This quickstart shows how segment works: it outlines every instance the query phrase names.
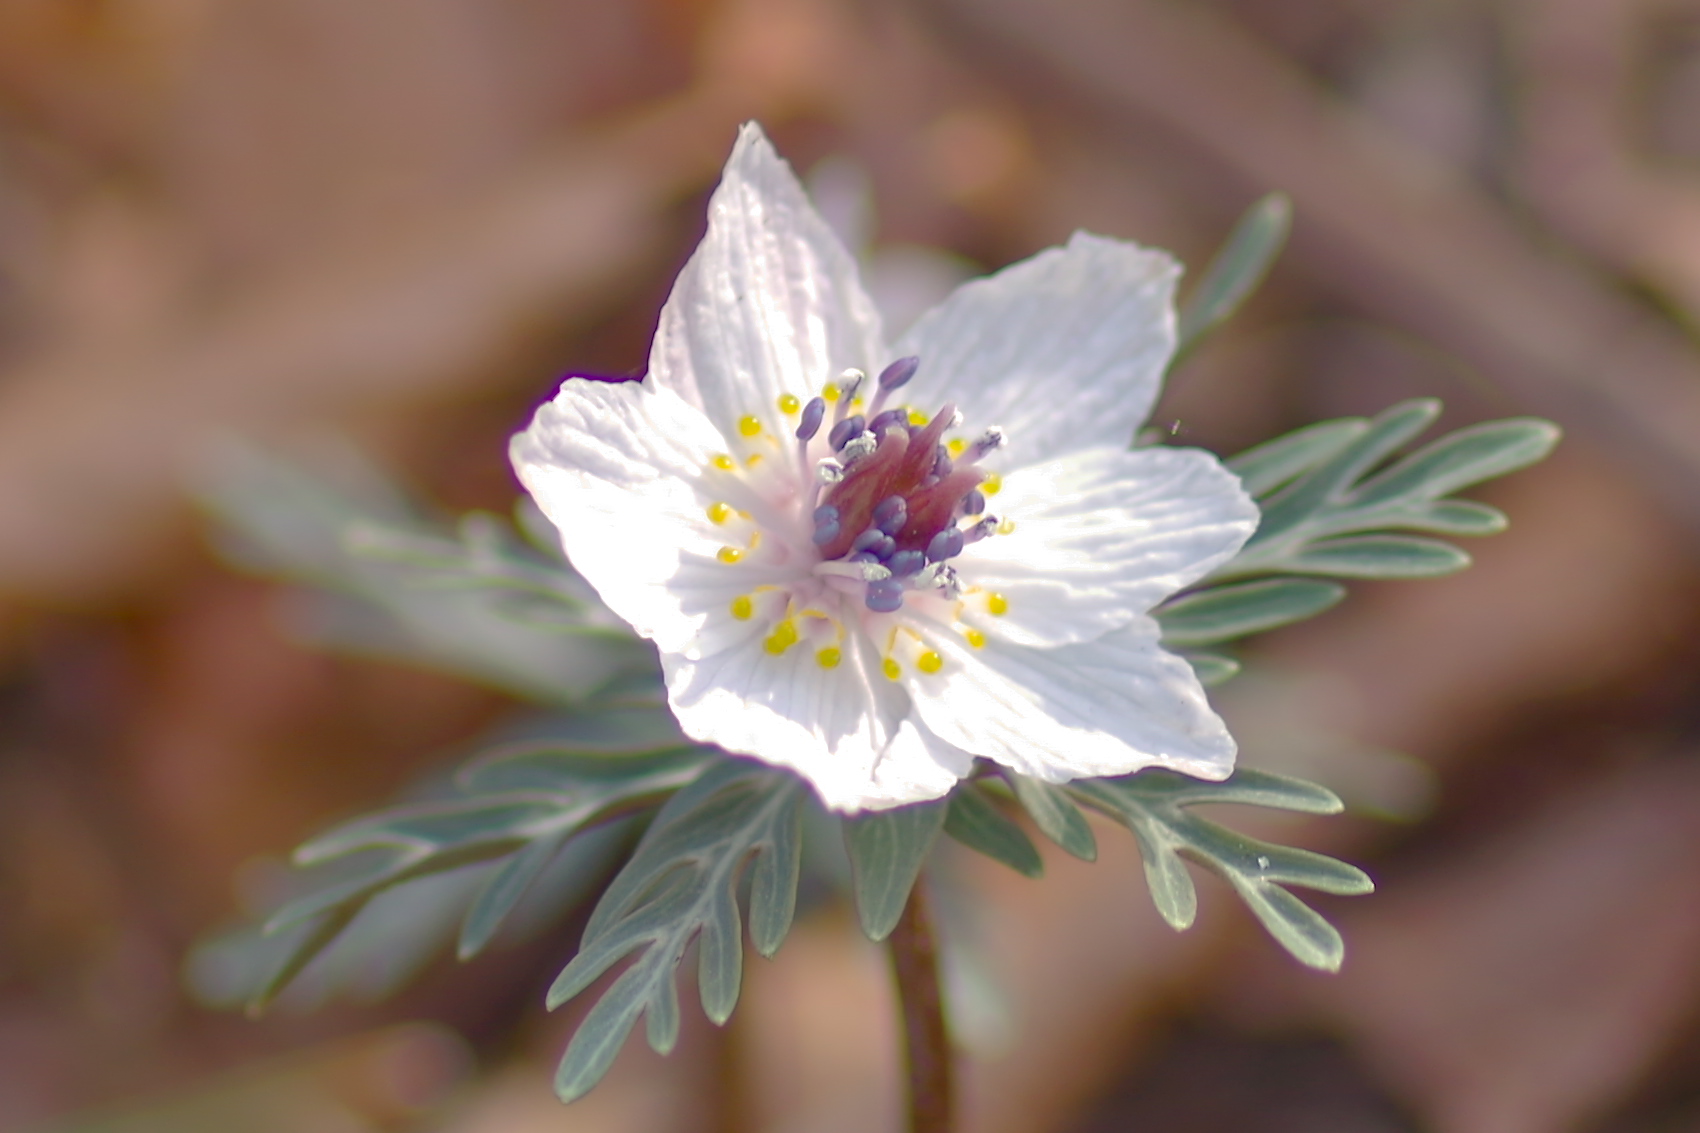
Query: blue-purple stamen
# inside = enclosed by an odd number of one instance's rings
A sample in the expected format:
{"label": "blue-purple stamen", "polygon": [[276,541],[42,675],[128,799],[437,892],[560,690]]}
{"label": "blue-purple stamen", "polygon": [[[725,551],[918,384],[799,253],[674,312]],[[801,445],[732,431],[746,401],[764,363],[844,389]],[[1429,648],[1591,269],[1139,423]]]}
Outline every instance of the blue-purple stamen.
{"label": "blue-purple stamen", "polygon": [[906,356],[893,361],[879,374],[878,383],[883,390],[894,390],[906,384],[913,378],[919,367],[920,359],[916,356]]}
{"label": "blue-purple stamen", "polygon": [[986,516],[963,531],[963,539],[965,544],[974,543],[995,534],[1000,520],[995,516]]}
{"label": "blue-purple stamen", "polygon": [[960,553],[965,545],[963,532],[955,527],[947,527],[933,536],[929,542],[925,553],[928,561],[934,563],[942,562]]}
{"label": "blue-purple stamen", "polygon": [[906,499],[899,495],[891,495],[876,506],[872,514],[873,525],[888,536],[895,536],[906,523],[908,511]]}
{"label": "blue-purple stamen", "polygon": [[880,579],[867,584],[864,602],[867,608],[875,612],[886,613],[894,612],[902,607],[904,591],[902,584],[893,579]]}
{"label": "blue-purple stamen", "polygon": [[900,409],[891,409],[879,413],[869,422],[868,429],[877,437],[888,427],[895,425],[901,425],[907,428],[907,411]]}
{"label": "blue-purple stamen", "polygon": [[805,442],[811,440],[817,433],[824,419],[826,406],[824,399],[817,396],[809,401],[804,407],[795,434],[798,439]]}
{"label": "blue-purple stamen", "polygon": [[813,518],[814,528],[812,538],[813,543],[819,547],[836,539],[840,532],[840,509],[831,505],[823,505],[814,509]]}
{"label": "blue-purple stamen", "polygon": [[976,488],[967,493],[960,503],[958,509],[963,516],[976,516],[983,513],[987,504],[986,498],[982,491]]}
{"label": "blue-purple stamen", "polygon": [[837,422],[830,430],[828,440],[830,447],[835,451],[841,451],[848,442],[863,433],[866,428],[865,419],[860,415],[853,415]]}
{"label": "blue-purple stamen", "polygon": [[1003,430],[995,425],[987,429],[982,435],[970,444],[960,458],[963,463],[971,463],[980,459],[991,452],[1003,446],[1006,440]]}
{"label": "blue-purple stamen", "polygon": [[856,537],[851,546],[852,552],[869,551],[882,561],[896,549],[895,541],[888,535],[876,527],[871,527]]}
{"label": "blue-purple stamen", "polygon": [[894,577],[905,577],[915,574],[920,571],[925,564],[925,557],[923,552],[915,550],[901,550],[895,552],[890,558],[887,564]]}

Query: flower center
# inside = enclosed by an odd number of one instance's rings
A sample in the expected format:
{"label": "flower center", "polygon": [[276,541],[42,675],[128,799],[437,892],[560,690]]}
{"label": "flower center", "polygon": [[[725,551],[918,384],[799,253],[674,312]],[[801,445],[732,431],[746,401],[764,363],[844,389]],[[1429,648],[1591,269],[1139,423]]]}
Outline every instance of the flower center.
{"label": "flower center", "polygon": [[[808,641],[822,668],[839,664],[845,623],[853,618],[839,603],[850,600],[872,615],[894,614],[911,595],[937,596],[955,605],[954,622],[964,613],[963,590],[951,560],[976,541],[1014,527],[986,513],[987,496],[997,492],[1001,481],[978,462],[1005,442],[1001,429],[988,429],[975,440],[946,436],[962,419],[950,403],[929,417],[910,406],[885,408],[891,394],[912,379],[920,360],[906,357],[886,367],[865,407],[860,393],[867,378],[860,371],[848,371],[805,405],[790,394],[780,400],[780,412],[796,421],[796,475],[802,478],[802,496],[786,493],[809,538],[803,547],[782,538],[775,546],[790,544],[810,565],[805,576],[787,584],[775,579],[734,600],[729,612],[737,620],[759,619],[772,627],[763,645],[777,655]],[[884,656],[881,672],[895,680],[906,663],[924,674],[938,672],[943,660],[914,631],[877,619],[864,625]],[[734,528],[737,516],[754,525],[747,536],[751,553],[760,545],[760,519],[725,502],[709,506],[709,519]],[[753,416],[740,420],[739,434],[779,455],[776,440]],[[1004,613],[1002,596],[972,592],[967,604],[994,618]],[[744,459],[748,474],[762,480],[760,454],[752,450]],[[746,560],[746,551],[728,544],[719,557],[728,564]],[[981,631],[966,624],[959,629],[976,648],[987,640]],[[716,458],[715,467],[736,476],[737,461]]]}
{"label": "flower center", "polygon": [[[919,359],[905,358],[891,364],[881,375],[867,416],[849,413],[861,375],[852,375],[839,393],[837,413],[826,438],[833,455],[817,467],[830,486],[812,514],[813,540],[824,563],[861,564],[879,569],[864,570],[866,607],[876,612],[892,612],[902,606],[905,592],[914,589],[943,589],[953,598],[958,588],[953,569],[946,564],[968,544],[996,531],[997,519],[982,516],[987,502],[980,486],[987,477],[977,460],[1003,443],[1002,432],[993,428],[971,445],[961,444],[954,457],[943,436],[961,420],[953,405],[947,404],[929,419],[904,408],[882,409],[889,394],[909,381],[919,366]],[[824,420],[825,399],[817,399],[804,410],[804,420],[797,431],[805,446]]]}

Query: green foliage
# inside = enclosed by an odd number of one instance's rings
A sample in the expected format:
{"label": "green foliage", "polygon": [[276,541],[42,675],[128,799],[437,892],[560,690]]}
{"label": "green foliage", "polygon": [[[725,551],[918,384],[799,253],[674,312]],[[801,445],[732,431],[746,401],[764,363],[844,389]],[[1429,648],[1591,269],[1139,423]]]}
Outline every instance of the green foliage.
{"label": "green foliage", "polygon": [[1503,529],[1507,520],[1498,510],[1478,502],[1445,498],[1452,492],[1532,464],[1550,452],[1560,433],[1550,422],[1515,418],[1459,429],[1394,462],[1394,454],[1431,424],[1441,409],[1434,400],[1412,400],[1395,406],[1373,419],[1342,419],[1309,426],[1254,448],[1227,462],[1264,509],[1258,530],[1235,558],[1215,571],[1202,587],[1177,596],[1155,610],[1166,644],[1186,656],[1207,686],[1229,679],[1239,668],[1233,658],[1204,646],[1216,646],[1319,614],[1345,597],[1342,585],[1311,576],[1372,579],[1419,578],[1451,573],[1470,565],[1464,550],[1428,535],[1488,535]]}
{"label": "green foliage", "polygon": [[1320,786],[1268,773],[1242,768],[1224,783],[1208,783],[1156,769],[1121,778],[1076,780],[1067,786],[1072,795],[1130,828],[1140,847],[1152,900],[1163,919],[1179,931],[1191,925],[1197,913],[1197,894],[1182,858],[1199,863],[1228,882],[1265,927],[1299,961],[1311,967],[1336,971],[1343,957],[1342,939],[1332,925],[1282,887],[1299,886],[1340,895],[1361,895],[1374,889],[1369,877],[1355,867],[1309,851],[1259,841],[1188,812],[1193,805],[1233,803],[1315,814],[1332,814],[1342,809],[1338,798]]}
{"label": "green foliage", "polygon": [[229,444],[199,479],[198,498],[222,525],[221,547],[235,565],[301,586],[290,609],[293,629],[315,644],[438,668],[543,703],[572,704],[620,676],[653,669],[653,655],[593,594],[546,539],[523,540],[504,519],[475,512],[454,526],[426,519],[374,471],[345,452],[318,462],[314,474],[255,449]]}
{"label": "green foliage", "polygon": [[1095,862],[1097,854],[1096,839],[1089,825],[1065,789],[1057,785],[1010,771],[1004,777],[1035,824],[1045,836],[1076,858]]}
{"label": "green foliage", "polygon": [[1548,454],[1560,435],[1555,425],[1535,419],[1510,419],[1460,429],[1379,471],[1375,470],[1439,416],[1439,402],[1415,399],[1395,406],[1371,420],[1354,419],[1325,423],[1248,451],[1228,463],[1258,495],[1264,513],[1258,530],[1238,556],[1211,577],[1216,581],[1266,574],[1327,574],[1365,578],[1419,577],[1462,569],[1470,561],[1463,552],[1437,539],[1383,534],[1393,530],[1453,535],[1484,535],[1504,529],[1504,514],[1482,503],[1445,499],[1452,492],[1534,463]]}
{"label": "green foliage", "polygon": [[1210,330],[1228,319],[1260,283],[1284,245],[1291,229],[1292,203],[1285,193],[1270,193],[1253,204],[1241,217],[1228,239],[1182,307],[1177,320],[1177,350],[1171,366],[1177,365]]}
{"label": "green foliage", "polygon": [[1037,878],[1043,875],[1043,864],[1036,848],[1020,826],[1003,813],[979,783],[971,779],[961,783],[951,794],[943,828],[945,833],[957,841],[1029,877]]}
{"label": "green foliage", "polygon": [[843,828],[852,871],[852,888],[862,927],[868,938],[877,941],[885,939],[895,927],[926,856],[946,820],[947,800],[936,800],[843,819]]}
{"label": "green foliage", "polygon": [[294,855],[298,866],[313,867],[341,861],[349,867],[319,875],[320,881],[273,912],[263,925],[266,936],[289,933],[290,944],[246,994],[250,1010],[260,1010],[327,948],[377,896],[411,881],[480,865],[493,866],[470,899],[459,936],[462,956],[477,952],[568,841],[589,828],[650,805],[696,778],[712,757],[681,739],[664,709],[626,709],[587,714],[562,723],[553,737],[495,750],[462,770],[453,797],[391,808],[335,828],[303,845]]}
{"label": "green foliage", "polygon": [[605,891],[585,932],[580,951],[559,975],[547,995],[551,1010],[573,997],[622,960],[636,957],[584,1017],[558,1068],[554,1087],[564,1102],[578,1098],[600,1080],[640,1014],[646,1016],[647,1040],[656,1051],[666,1054],[676,1042],[680,1021],[675,975],[688,944],[698,938],[698,987],[704,1011],[715,1023],[724,1023],[737,1003],[742,973],[742,933],[736,891],[746,864],[750,862],[749,932],[757,952],[770,957],[783,941],[792,920],[798,881],[801,809],[807,788],[789,772],[737,760],[720,760],[665,804],[624,868]]}

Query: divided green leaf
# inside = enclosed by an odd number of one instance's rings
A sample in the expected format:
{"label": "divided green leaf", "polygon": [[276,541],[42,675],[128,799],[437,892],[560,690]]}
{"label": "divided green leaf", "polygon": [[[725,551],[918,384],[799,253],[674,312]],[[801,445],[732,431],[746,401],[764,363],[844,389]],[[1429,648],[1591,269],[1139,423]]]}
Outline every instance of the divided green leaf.
{"label": "divided green leaf", "polygon": [[730,1016],[739,996],[742,969],[742,926],[736,891],[747,865],[750,873],[749,934],[758,952],[771,957],[788,933],[794,911],[799,871],[801,810],[806,790],[801,780],[786,771],[740,760],[721,759],[666,802],[624,868],[605,891],[585,931],[580,951],[557,977],[546,999],[551,1010],[585,990],[600,976],[629,957],[632,961],[583,1018],[557,1069],[554,1087],[564,1102],[580,1097],[600,1080],[640,1015],[645,1016],[648,1042],[659,1053],[669,1052],[676,1040],[681,1019],[675,973],[692,939],[698,942],[698,989],[705,1014],[718,1025]]}
{"label": "divided green leaf", "polygon": [[1037,878],[1043,875],[1043,863],[1036,848],[1021,827],[1006,815],[978,783],[972,780],[964,780],[951,794],[943,829],[953,839],[1029,877]]}
{"label": "divided green leaf", "polygon": [[337,827],[305,843],[295,854],[297,864],[308,868],[346,859],[353,867],[314,886],[270,914],[263,929],[268,936],[295,930],[295,942],[248,996],[251,1011],[262,1008],[324,950],[378,896],[414,880],[483,864],[491,865],[462,922],[459,950],[464,958],[483,948],[529,887],[574,837],[594,826],[651,805],[696,778],[711,756],[683,740],[663,709],[586,713],[559,726],[559,736],[495,750],[463,769],[454,797],[390,808]]}
{"label": "divided green leaf", "polygon": [[1067,786],[1073,796],[1127,826],[1138,841],[1152,898],[1160,915],[1177,930],[1188,928],[1196,917],[1197,894],[1183,860],[1195,861],[1226,880],[1271,934],[1302,964],[1336,971],[1344,955],[1339,932],[1284,888],[1298,886],[1339,895],[1360,895],[1373,890],[1370,878],[1357,868],[1316,853],[1257,840],[1192,814],[1187,808],[1201,804],[1243,804],[1316,814],[1338,813],[1341,805],[1337,797],[1322,787],[1270,773],[1241,769],[1223,783],[1210,783],[1154,769],[1121,778],[1076,780]]}
{"label": "divided green leaf", "polygon": [[1403,578],[1448,573],[1468,565],[1468,555],[1438,540],[1386,532],[1409,531],[1444,534],[1490,534],[1504,527],[1504,517],[1495,509],[1476,502],[1443,499],[1450,493],[1537,462],[1549,452],[1560,436],[1555,425],[1536,419],[1511,419],[1462,428],[1377,471],[1401,447],[1430,425],[1441,409],[1434,400],[1414,400],[1398,404],[1372,420],[1352,419],[1319,424],[1260,446],[1227,462],[1262,503],[1263,515],[1258,530],[1237,557],[1213,574],[1212,582],[1266,574],[1331,574],[1344,577]]}

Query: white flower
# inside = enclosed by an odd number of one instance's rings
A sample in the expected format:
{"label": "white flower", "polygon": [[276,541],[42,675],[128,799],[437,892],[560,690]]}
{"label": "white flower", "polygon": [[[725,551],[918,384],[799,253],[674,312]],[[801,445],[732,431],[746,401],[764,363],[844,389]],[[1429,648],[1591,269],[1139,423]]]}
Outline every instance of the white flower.
{"label": "white flower", "polygon": [[617,383],[571,378],[511,445],[518,476],[561,532],[566,554],[609,606],[658,646],[672,709],[691,737],[797,771],[837,811],[884,808],[945,795],[979,756],[1047,781],[1129,773],[1152,764],[1215,780],[1230,772],[1236,748],[1187,663],[1160,648],[1152,607],[1232,556],[1255,529],[1259,513],[1234,476],[1202,450],[1127,447],[1152,405],[1175,340],[1171,292],[1179,269],[1166,254],[1088,233],[958,290],[891,347],[849,257],[756,125],[744,126],[710,206],[708,231],[664,305],[644,381]]}

